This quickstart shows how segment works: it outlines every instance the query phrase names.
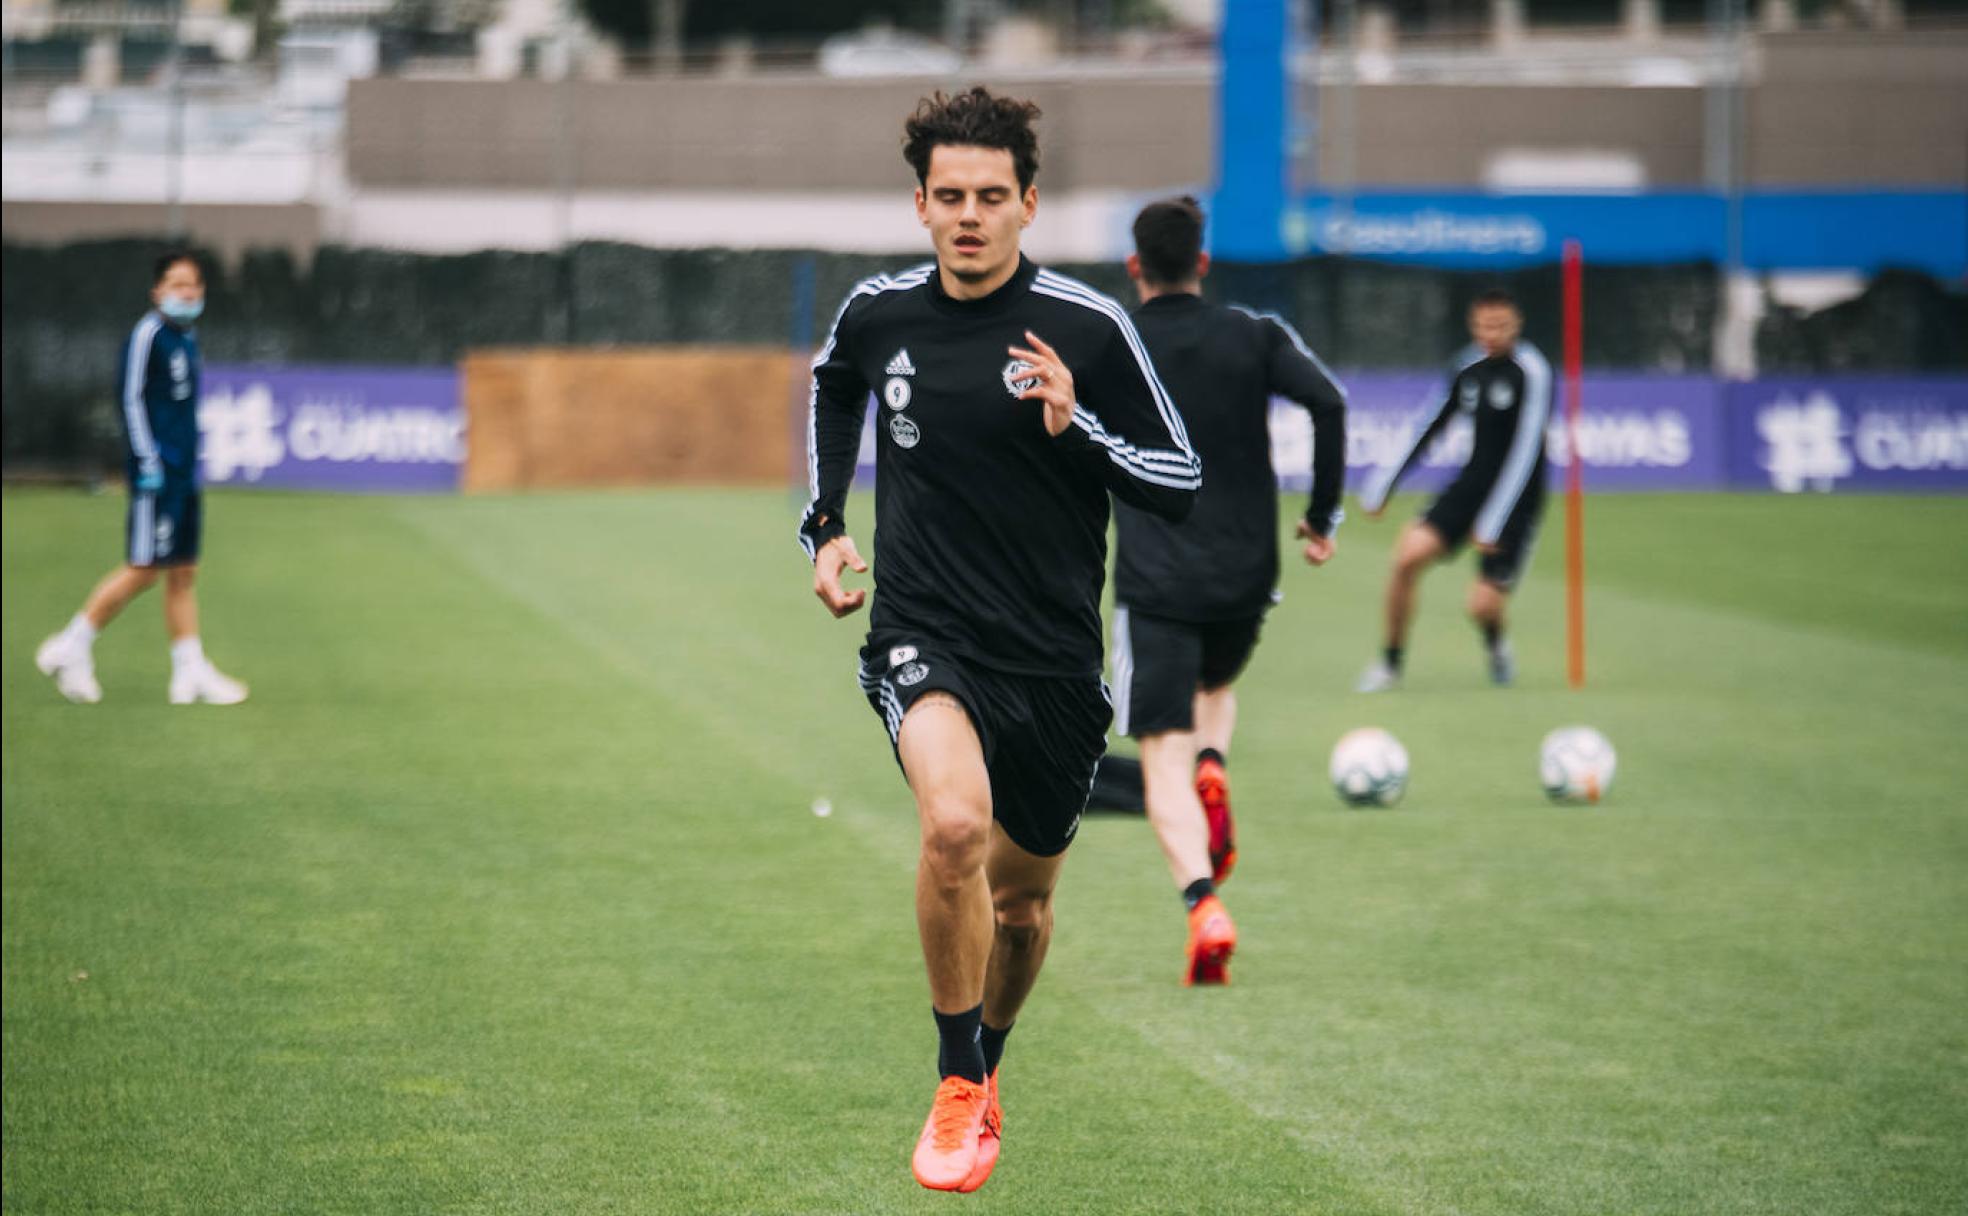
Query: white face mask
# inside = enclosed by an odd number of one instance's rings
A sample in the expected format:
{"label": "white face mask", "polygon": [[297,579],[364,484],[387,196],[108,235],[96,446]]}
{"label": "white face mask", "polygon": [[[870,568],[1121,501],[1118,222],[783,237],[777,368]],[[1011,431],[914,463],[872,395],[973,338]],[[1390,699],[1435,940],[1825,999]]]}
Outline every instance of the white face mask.
{"label": "white face mask", "polygon": [[189,299],[177,296],[166,295],[158,304],[159,311],[168,319],[178,322],[193,322],[201,316],[204,306],[203,298]]}

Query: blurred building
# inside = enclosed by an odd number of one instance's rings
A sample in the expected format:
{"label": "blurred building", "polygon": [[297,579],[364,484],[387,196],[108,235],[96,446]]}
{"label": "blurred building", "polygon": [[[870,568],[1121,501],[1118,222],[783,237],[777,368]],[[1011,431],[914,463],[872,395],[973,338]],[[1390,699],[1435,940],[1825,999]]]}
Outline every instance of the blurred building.
{"label": "blurred building", "polygon": [[[631,46],[578,18],[566,0],[283,0],[234,16],[217,0],[173,6],[25,0],[6,9],[4,212],[7,240],[37,242],[179,230],[229,254],[268,244],[308,257],[322,243],[431,252],[550,249],[592,239],[659,247],[811,248],[884,254],[922,248],[898,147],[901,117],[925,91],[980,79],[1033,96],[1043,107],[1042,221],[1030,236],[1037,257],[1085,263],[1121,255],[1129,216],[1144,198],[1182,189],[1207,194],[1217,175],[1218,0],[1167,0],[1156,19],[1117,24],[1114,3],[1052,6],[1072,19],[1047,23],[994,0],[949,0],[940,27],[866,29],[792,43],[742,32],[678,42],[680,20]],[[1289,250],[1481,267],[1553,259],[1560,234],[1588,232],[1595,255],[1621,262],[1714,262],[1774,281],[1778,298],[1809,303],[1840,298],[1882,266],[1904,264],[1958,280],[1968,214],[1968,5],[1927,0],[1340,0],[1289,49],[1296,114],[1286,158],[1295,200],[1283,221]],[[1742,292],[1736,315],[1752,322],[1760,305]]]}

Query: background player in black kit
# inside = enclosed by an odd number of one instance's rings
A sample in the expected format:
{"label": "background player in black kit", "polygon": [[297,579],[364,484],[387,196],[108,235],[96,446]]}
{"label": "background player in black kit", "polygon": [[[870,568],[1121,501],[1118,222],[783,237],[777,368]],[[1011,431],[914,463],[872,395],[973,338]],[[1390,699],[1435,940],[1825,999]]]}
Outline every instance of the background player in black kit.
{"label": "background player in black kit", "polygon": [[842,588],[843,569],[867,570],[841,519],[871,390],[878,396],[876,596],[859,676],[915,796],[922,834],[915,907],[940,1039],[940,1085],[911,1162],[918,1182],[935,1190],[975,1190],[996,1164],[1002,1126],[996,1075],[1005,1037],[1035,980],[1051,937],[1051,893],[1079,820],[1112,713],[1100,678],[1108,493],[1174,519],[1188,513],[1201,479],[1200,463],[1128,317],[1114,301],[1022,258],[1018,241],[1037,210],[1035,106],[977,89],[923,101],[906,125],[905,157],[917,174],[916,208],[937,252],[934,264],[856,285],[815,362],[809,441],[813,498],[800,527],[818,596],[837,617],[859,609],[867,593]]}
{"label": "background player in black kit", "polygon": [[1429,564],[1452,555],[1471,538],[1479,551],[1478,576],[1470,589],[1466,609],[1483,634],[1492,682],[1507,686],[1515,677],[1514,655],[1504,633],[1506,600],[1529,559],[1543,510],[1546,475],[1545,436],[1551,409],[1552,378],[1549,363],[1535,347],[1521,340],[1522,314],[1509,294],[1495,290],[1480,294],[1470,305],[1469,324],[1474,343],[1458,356],[1448,396],[1431,422],[1419,431],[1404,458],[1366,492],[1362,503],[1370,518],[1379,518],[1396,484],[1458,411],[1471,417],[1474,429],[1473,449],[1465,467],[1419,519],[1408,524],[1397,541],[1385,602],[1385,646],[1382,657],[1367,668],[1357,686],[1362,693],[1398,687],[1418,576]]}
{"label": "background player in black kit", "polygon": [[1345,397],[1342,389],[1294,331],[1277,318],[1207,303],[1199,295],[1209,258],[1202,250],[1204,218],[1193,197],[1153,202],[1137,216],[1128,268],[1142,301],[1133,318],[1210,474],[1190,516],[1178,525],[1124,504],[1118,505],[1114,661],[1118,729],[1139,739],[1146,808],[1190,915],[1185,984],[1224,982],[1237,934],[1214,888],[1229,875],[1236,856],[1225,765],[1237,713],[1233,683],[1255,648],[1263,617],[1276,596],[1278,501],[1269,430],[1270,401],[1275,394],[1300,404],[1312,414],[1314,462],[1310,502],[1296,529],[1307,561],[1318,566],[1331,557],[1345,470]]}

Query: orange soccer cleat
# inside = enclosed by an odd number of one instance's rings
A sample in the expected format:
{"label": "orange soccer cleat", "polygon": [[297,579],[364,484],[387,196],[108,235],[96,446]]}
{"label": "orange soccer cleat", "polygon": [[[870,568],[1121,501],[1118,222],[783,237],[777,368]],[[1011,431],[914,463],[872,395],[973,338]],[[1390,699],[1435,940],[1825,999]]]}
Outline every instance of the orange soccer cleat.
{"label": "orange soccer cleat", "polygon": [[987,1180],[996,1164],[1000,1153],[1003,1116],[1000,1104],[997,1075],[994,1071],[987,1079],[989,1098],[986,1114],[979,1134],[977,1160],[970,1173],[958,1190],[966,1194],[977,1190]]}
{"label": "orange soccer cleat", "polygon": [[1185,986],[1229,983],[1228,962],[1237,944],[1236,931],[1233,921],[1219,899],[1211,894],[1205,897],[1189,914],[1190,934],[1188,948],[1188,969],[1184,978]]}
{"label": "orange soccer cleat", "polygon": [[980,1135],[990,1108],[991,1091],[987,1085],[972,1082],[958,1075],[943,1078],[913,1155],[912,1168],[916,1180],[925,1188],[950,1191],[964,1190],[978,1164]]}
{"label": "orange soccer cleat", "polygon": [[1234,869],[1237,859],[1234,835],[1234,824],[1229,803],[1227,773],[1223,765],[1215,759],[1203,759],[1197,766],[1195,785],[1204,809],[1209,831],[1209,856],[1212,868],[1212,880],[1216,885],[1225,882]]}

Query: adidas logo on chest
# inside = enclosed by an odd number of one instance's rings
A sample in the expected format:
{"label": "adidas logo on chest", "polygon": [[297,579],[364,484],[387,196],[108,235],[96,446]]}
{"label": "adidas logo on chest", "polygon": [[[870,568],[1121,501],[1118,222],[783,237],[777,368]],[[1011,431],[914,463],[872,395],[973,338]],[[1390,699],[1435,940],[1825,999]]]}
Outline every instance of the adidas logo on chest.
{"label": "adidas logo on chest", "polygon": [[884,374],[888,376],[914,376],[917,371],[911,360],[907,348],[902,348],[892,357],[886,366]]}

